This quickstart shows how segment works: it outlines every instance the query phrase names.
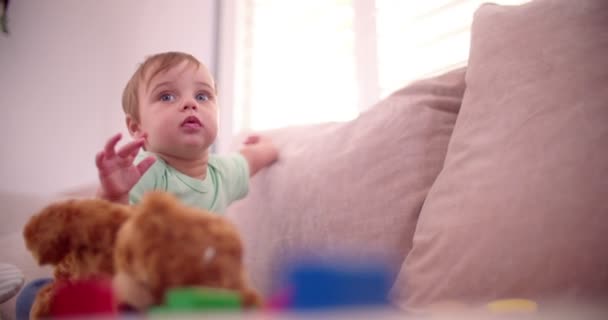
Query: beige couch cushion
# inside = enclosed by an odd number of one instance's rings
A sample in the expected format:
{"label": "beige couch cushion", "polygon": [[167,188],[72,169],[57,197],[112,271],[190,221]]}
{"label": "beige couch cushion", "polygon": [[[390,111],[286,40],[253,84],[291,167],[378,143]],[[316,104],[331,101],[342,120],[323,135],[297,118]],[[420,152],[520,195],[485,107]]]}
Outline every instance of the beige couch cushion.
{"label": "beige couch cushion", "polygon": [[395,301],[413,308],[444,300],[457,300],[474,303],[502,298],[519,297],[539,300],[575,296],[584,297],[608,293],[608,43],[608,0],[540,0],[520,7],[483,6],[476,12],[472,28],[472,44],[466,79],[467,87],[459,116],[449,148],[444,169],[433,186],[423,207],[414,238],[414,244],[394,288]]}
{"label": "beige couch cushion", "polygon": [[254,285],[266,294],[272,290],[272,277],[277,275],[280,259],[303,250],[325,256],[337,251],[359,261],[363,261],[373,255],[386,258],[396,272],[410,248],[418,213],[429,188],[443,165],[444,156],[464,91],[464,68],[442,76],[417,82],[393,94],[353,121],[342,123],[330,123],[277,130],[269,133],[280,149],[280,160],[271,167],[259,173],[252,181],[249,196],[229,208],[229,214],[241,229],[246,246],[246,260]]}

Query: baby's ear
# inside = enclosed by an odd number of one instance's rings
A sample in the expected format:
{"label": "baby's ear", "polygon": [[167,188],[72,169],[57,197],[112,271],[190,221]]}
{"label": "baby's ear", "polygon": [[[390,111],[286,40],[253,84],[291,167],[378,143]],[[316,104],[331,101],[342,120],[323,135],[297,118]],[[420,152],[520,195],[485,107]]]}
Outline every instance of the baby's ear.
{"label": "baby's ear", "polygon": [[130,209],[126,206],[115,204],[99,199],[83,199],[79,200],[68,200],[49,205],[40,212],[30,218],[23,231],[26,246],[40,265],[50,264],[55,265],[61,261],[71,251],[89,247],[94,247],[114,242],[115,235],[122,224],[130,215]]}
{"label": "baby's ear", "polygon": [[141,138],[143,135],[139,121],[138,121],[130,115],[127,115],[125,120],[127,128],[130,134],[133,138]]}

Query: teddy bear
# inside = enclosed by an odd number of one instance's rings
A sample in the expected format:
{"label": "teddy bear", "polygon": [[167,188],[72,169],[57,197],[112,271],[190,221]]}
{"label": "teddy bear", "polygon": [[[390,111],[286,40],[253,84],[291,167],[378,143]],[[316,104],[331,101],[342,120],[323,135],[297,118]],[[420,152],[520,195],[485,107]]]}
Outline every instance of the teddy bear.
{"label": "teddy bear", "polygon": [[162,192],[149,192],[140,203],[132,206],[114,203],[101,199],[71,199],[51,204],[32,217],[25,227],[23,233],[27,247],[40,265],[54,265],[54,282],[49,283],[38,292],[30,313],[31,319],[52,316],[51,307],[60,283],[95,278],[110,278],[115,305],[125,305],[141,311],[162,304],[166,293],[173,288],[186,287],[198,287],[226,289],[239,293],[243,307],[252,307],[261,305],[261,297],[249,284],[243,264],[243,246],[237,230],[227,218],[207,211],[182,205],[173,195]]}
{"label": "teddy bear", "polygon": [[243,265],[243,246],[237,230],[225,217],[195,208],[184,206],[168,193],[155,193],[146,197],[140,206],[135,207],[133,217],[127,220],[118,232],[114,254],[115,274],[113,283],[120,301],[140,310],[161,303],[168,288],[191,286],[200,286],[233,290],[241,293],[243,306],[250,307],[260,305],[261,300],[257,292],[250,287]]}
{"label": "teddy bear", "polygon": [[40,318],[50,316],[50,308],[56,286],[60,283],[93,277],[112,277],[114,273],[113,253],[117,233],[122,224],[132,215],[132,209],[124,205],[120,205],[97,199],[74,199],[51,204],[44,208],[38,213],[30,218],[23,231],[26,246],[40,265],[53,265],[55,281],[47,284],[40,289],[30,311],[31,318]]}

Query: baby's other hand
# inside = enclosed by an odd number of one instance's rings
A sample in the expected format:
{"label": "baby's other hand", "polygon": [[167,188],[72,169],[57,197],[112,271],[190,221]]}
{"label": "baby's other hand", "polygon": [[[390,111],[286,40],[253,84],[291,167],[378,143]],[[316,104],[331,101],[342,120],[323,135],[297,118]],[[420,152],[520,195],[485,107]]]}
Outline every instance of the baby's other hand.
{"label": "baby's other hand", "polygon": [[272,143],[271,139],[267,137],[256,134],[252,134],[247,137],[243,143],[246,145],[254,145],[260,143]]}
{"label": "baby's other hand", "polygon": [[240,151],[242,155],[246,158],[249,164],[250,176],[255,175],[260,170],[274,163],[278,158],[278,150],[270,138],[262,135],[254,134],[249,136],[243,141],[244,146]]}

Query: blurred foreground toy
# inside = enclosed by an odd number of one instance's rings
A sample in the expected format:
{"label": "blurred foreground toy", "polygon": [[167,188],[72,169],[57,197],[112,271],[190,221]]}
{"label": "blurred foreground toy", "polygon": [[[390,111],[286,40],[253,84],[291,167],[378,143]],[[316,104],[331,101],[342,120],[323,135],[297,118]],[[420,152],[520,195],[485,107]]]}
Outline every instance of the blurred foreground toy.
{"label": "blurred foreground toy", "polygon": [[425,315],[436,316],[440,319],[456,316],[466,316],[479,315],[484,316],[489,314],[496,315],[523,315],[536,313],[538,310],[538,306],[536,302],[532,300],[517,298],[494,300],[484,304],[468,304],[463,301],[449,300],[436,302],[429,305],[420,310],[416,310],[415,313]]}
{"label": "blurred foreground toy", "polygon": [[[203,286],[212,288],[234,290],[242,297],[243,307],[253,307],[261,304],[261,298],[249,284],[243,264],[243,246],[237,230],[227,218],[206,211],[185,206],[169,193],[151,192],[146,195],[141,203],[135,206],[122,205],[99,199],[77,199],[53,203],[31,218],[24,228],[24,237],[27,247],[39,264],[54,266],[54,279],[38,290],[29,317],[36,319],[50,316],[50,306],[55,304],[60,283],[78,283],[77,287],[70,287],[65,295],[77,298],[88,299],[84,293],[103,295],[95,285],[88,284],[81,288],[78,281],[93,278],[112,278],[112,287],[117,305],[139,311],[161,304],[167,292],[172,289],[187,286]],[[96,310],[97,307],[84,304],[83,308]],[[104,296],[100,301],[108,301]]]}
{"label": "blurred foreground toy", "polygon": [[300,259],[288,263],[284,271],[283,281],[280,285],[280,290],[268,300],[267,308],[277,310],[285,309],[298,310],[317,310],[348,307],[360,307],[383,306],[388,305],[388,296],[391,286],[389,267],[379,262],[355,263],[346,259],[333,259],[329,261],[325,259]]}
{"label": "blurred foreground toy", "polygon": [[90,279],[82,280],[73,281],[63,280],[55,282],[53,297],[50,301],[50,315],[54,318],[77,316],[90,316],[95,315],[106,316],[117,315],[117,310],[116,305],[112,291],[111,282],[109,279]]}
{"label": "blurred foreground toy", "polygon": [[495,314],[526,314],[535,313],[538,309],[537,303],[531,300],[523,299],[503,299],[497,300],[491,302],[486,305],[487,310]]}
{"label": "blurred foreground toy", "polygon": [[[116,234],[121,225],[131,216],[130,209],[126,206],[122,206],[96,199],[81,199],[52,203],[30,218],[23,231],[24,240],[28,249],[40,265],[52,265],[54,272],[52,281],[47,281],[37,292],[29,314],[31,319],[45,318],[50,316],[57,290],[69,283],[77,283],[82,280],[88,283],[87,288],[91,289],[90,279],[111,279],[114,273],[113,253]],[[68,296],[71,290],[79,290],[84,289],[79,287],[68,287],[63,289]]]}
{"label": "blurred foreground toy", "polygon": [[178,288],[170,290],[167,294],[163,305],[151,308],[149,312],[153,314],[178,313],[185,312],[203,312],[208,311],[212,312],[231,311],[237,311],[243,309],[243,303],[241,295],[237,291],[200,287],[188,287],[184,288]]}

